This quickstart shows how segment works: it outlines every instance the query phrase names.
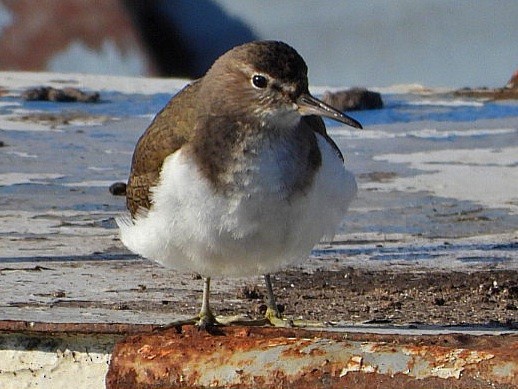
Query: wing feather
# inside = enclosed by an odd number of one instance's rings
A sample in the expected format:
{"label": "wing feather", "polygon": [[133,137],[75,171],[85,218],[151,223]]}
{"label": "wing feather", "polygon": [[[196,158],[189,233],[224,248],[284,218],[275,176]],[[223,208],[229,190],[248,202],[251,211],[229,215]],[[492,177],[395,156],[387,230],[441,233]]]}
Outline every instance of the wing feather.
{"label": "wing feather", "polygon": [[133,218],[141,210],[150,210],[152,202],[150,189],[157,184],[164,159],[179,149],[192,138],[194,124],[196,120],[196,107],[197,101],[196,97],[200,84],[199,79],[187,86],[171,99],[168,103],[157,115],[138,141],[133,156],[131,170],[126,190],[126,204]]}

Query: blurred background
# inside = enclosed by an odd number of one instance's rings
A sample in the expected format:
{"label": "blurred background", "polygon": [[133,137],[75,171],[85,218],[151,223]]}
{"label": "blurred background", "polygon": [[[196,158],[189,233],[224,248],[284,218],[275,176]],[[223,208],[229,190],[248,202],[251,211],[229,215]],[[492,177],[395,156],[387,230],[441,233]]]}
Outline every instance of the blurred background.
{"label": "blurred background", "polygon": [[503,86],[518,66],[518,0],[484,1],[463,0],[327,1],[287,0],[283,1],[259,0],[236,1],[232,0],[65,0],[0,0],[0,70],[20,70],[197,78],[202,75],[216,57],[237,44],[256,39],[272,39],[283,40],[295,47],[307,61],[310,71],[310,82],[314,85],[341,86],[386,86],[397,84],[420,83],[429,87]]}

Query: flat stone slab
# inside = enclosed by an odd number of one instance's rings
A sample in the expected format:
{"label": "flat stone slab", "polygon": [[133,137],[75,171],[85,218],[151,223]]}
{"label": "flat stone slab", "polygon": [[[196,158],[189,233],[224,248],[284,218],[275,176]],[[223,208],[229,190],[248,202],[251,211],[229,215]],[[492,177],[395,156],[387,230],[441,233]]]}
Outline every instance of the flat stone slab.
{"label": "flat stone slab", "polygon": [[[485,113],[485,102],[446,100],[440,95],[385,90],[386,109],[378,112],[399,115],[407,121],[366,125],[364,132],[330,125],[329,132],[345,154],[347,164],[357,177],[360,191],[333,242],[316,247],[311,257],[276,277],[276,290],[289,316],[338,322],[349,325],[372,321],[399,324],[418,320],[423,324],[464,324],[464,318],[476,318],[466,324],[488,325],[486,312],[496,310],[498,325],[512,329],[516,322],[517,298],[512,280],[517,269],[518,181],[518,114],[512,115],[513,106],[495,105]],[[112,183],[127,180],[132,151],[137,140],[155,114],[186,81],[35,73],[5,73],[0,73],[0,85],[5,92],[0,98],[0,215],[0,320],[58,323],[136,323],[161,324],[197,313],[202,284],[195,276],[161,268],[128,252],[120,243],[114,217],[125,212],[124,198],[112,196],[107,189]],[[465,295],[477,295],[479,300],[467,300],[458,306],[479,308],[480,316],[465,314],[449,318],[441,315],[452,311],[458,295],[450,293],[448,285],[462,290],[462,277],[443,281],[443,291],[430,285],[423,295],[408,288],[389,289],[393,274],[435,274],[458,273],[488,272],[487,281],[478,273],[480,289],[465,289]],[[242,313],[259,316],[263,300],[262,279],[253,277],[245,279],[217,279],[214,283],[214,307],[222,314]],[[100,92],[100,103],[26,102],[20,97],[26,88],[39,86],[68,87]],[[443,120],[458,106],[481,119],[474,121]],[[409,299],[427,302],[420,317],[410,318]],[[386,274],[385,282],[368,287],[371,273]],[[491,116],[500,107],[507,112],[504,118]],[[432,307],[438,317],[424,320]],[[410,120],[423,114],[424,120]],[[337,293],[347,289],[352,294]],[[352,301],[348,308],[343,300]]]}
{"label": "flat stone slab", "polygon": [[[0,309],[1,319],[33,321],[101,323],[133,323],[162,324],[197,313],[203,282],[193,274],[179,273],[125,252],[93,254],[4,258],[0,268],[3,292],[0,296]],[[338,240],[330,245],[317,246],[311,258],[277,276],[280,284],[286,283],[292,273],[299,274],[309,282],[323,278],[322,282],[331,280],[320,272],[324,270],[337,273],[357,269],[383,274],[390,278],[388,272],[407,273],[427,272],[430,276],[454,272],[469,273],[485,271],[518,273],[514,233],[451,240],[447,242],[424,238],[407,240],[392,235],[392,240],[383,243],[373,235],[364,235],[361,242],[355,243],[360,237],[356,236],[337,236]],[[253,308],[262,297],[250,298],[242,289],[261,291],[264,287],[261,277],[234,279],[215,279],[213,283],[213,304],[225,313],[253,313]],[[304,285],[293,285],[292,288],[281,288],[281,295],[286,294],[286,304],[290,305],[291,293],[304,289]],[[117,240],[115,232],[105,238],[112,243]],[[325,315],[324,320],[333,321],[333,316]],[[516,301],[516,295],[510,295],[510,301]],[[317,298],[311,305],[320,304]],[[510,308],[510,318],[514,317]],[[36,240],[37,245],[41,248],[40,242]]]}

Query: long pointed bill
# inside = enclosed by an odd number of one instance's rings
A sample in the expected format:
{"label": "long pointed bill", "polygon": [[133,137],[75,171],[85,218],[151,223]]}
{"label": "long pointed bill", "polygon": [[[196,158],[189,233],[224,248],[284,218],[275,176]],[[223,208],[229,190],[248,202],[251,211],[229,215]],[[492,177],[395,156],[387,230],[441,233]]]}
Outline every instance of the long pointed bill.
{"label": "long pointed bill", "polygon": [[329,118],[340,122],[355,128],[362,129],[362,125],[354,119],[346,115],[312,96],[308,94],[302,94],[297,100],[297,105],[299,106],[299,110],[300,114],[304,116],[311,115],[316,115]]}

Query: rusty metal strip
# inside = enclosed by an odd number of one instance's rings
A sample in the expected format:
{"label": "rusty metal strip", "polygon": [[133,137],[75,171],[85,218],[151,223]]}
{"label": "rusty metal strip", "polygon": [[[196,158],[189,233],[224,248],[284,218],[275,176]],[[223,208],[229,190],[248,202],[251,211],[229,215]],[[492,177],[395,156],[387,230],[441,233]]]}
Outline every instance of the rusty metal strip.
{"label": "rusty metal strip", "polygon": [[142,332],[148,332],[158,327],[150,324],[107,323],[70,323],[66,322],[62,323],[39,322],[16,320],[0,320],[0,332],[21,332],[25,333],[29,332],[40,333],[65,333],[88,334],[132,334]]}
{"label": "rusty metal strip", "polygon": [[481,336],[457,335],[420,336],[355,334],[332,332],[318,332],[295,329],[224,327],[211,334],[187,326],[182,328],[130,336],[115,346],[106,382],[109,389],[144,388],[305,388],[402,388],[514,388],[518,387],[518,335]]}

